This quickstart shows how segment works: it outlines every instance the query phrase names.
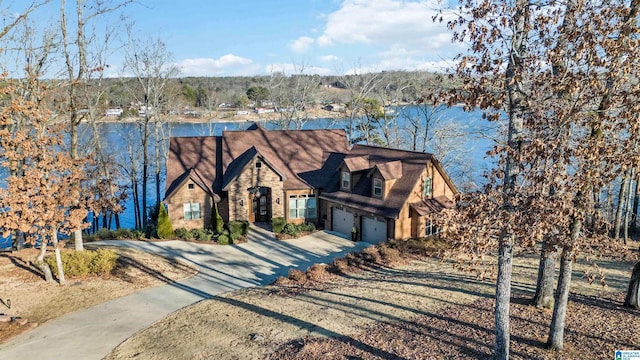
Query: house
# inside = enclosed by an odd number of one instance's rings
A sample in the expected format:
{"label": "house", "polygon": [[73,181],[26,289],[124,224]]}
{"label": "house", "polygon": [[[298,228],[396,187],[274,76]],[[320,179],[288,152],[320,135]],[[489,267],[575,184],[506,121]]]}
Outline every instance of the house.
{"label": "house", "polygon": [[275,217],[284,217],[287,222],[299,223],[308,222],[319,223],[317,196],[322,192],[335,187],[333,174],[339,164],[340,156],[349,150],[345,130],[291,130],[269,131],[258,125],[253,125],[246,131],[224,131],[221,136],[187,137],[171,137],[167,167],[167,187],[164,201],[174,228],[200,228],[210,224],[212,206],[216,203],[219,212],[225,221],[234,220],[247,220],[251,222],[269,221]]}
{"label": "house", "polygon": [[321,108],[327,111],[338,112],[344,111],[345,110],[345,106],[340,104],[327,104]]}
{"label": "house", "polygon": [[215,204],[224,221],[245,220],[252,222],[270,221],[273,217],[283,217],[287,223],[312,222],[349,236],[355,227],[359,239],[378,242],[391,238],[405,238],[424,235],[429,227],[425,215],[452,205],[450,200],[457,190],[435,158],[429,154],[360,145],[349,148],[345,130],[267,130],[255,124],[245,131],[224,131],[221,136],[175,137],[170,138],[165,203],[174,228],[199,228],[209,226]]}
{"label": "house", "polygon": [[431,154],[356,144],[343,159],[334,175],[339,177],[339,185],[335,191],[322,193],[320,197],[327,217],[324,226],[340,233],[347,234],[355,230],[357,238],[376,243],[381,242],[389,238],[400,239],[421,237],[432,234],[434,230],[429,221],[427,215],[453,206],[452,199],[458,191],[438,161]]}

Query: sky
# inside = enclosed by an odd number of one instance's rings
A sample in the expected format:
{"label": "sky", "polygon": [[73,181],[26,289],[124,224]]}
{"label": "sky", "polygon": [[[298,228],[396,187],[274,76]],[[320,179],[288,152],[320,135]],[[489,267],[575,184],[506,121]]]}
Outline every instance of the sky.
{"label": "sky", "polygon": [[[290,74],[303,72],[323,75],[372,72],[387,70],[420,70],[441,71],[453,64],[453,57],[463,49],[450,41],[451,35],[444,23],[434,23],[431,18],[443,5],[435,0],[163,0],[141,0],[126,7],[123,11],[126,18],[134,23],[134,34],[141,39],[161,39],[171,53],[175,63],[181,70],[180,76],[233,76],[266,75],[274,71]],[[114,51],[110,56],[110,74],[116,76],[122,73],[122,52]],[[37,19],[41,22],[56,22],[55,4],[50,10],[42,10]],[[109,21],[117,24],[113,17]]]}

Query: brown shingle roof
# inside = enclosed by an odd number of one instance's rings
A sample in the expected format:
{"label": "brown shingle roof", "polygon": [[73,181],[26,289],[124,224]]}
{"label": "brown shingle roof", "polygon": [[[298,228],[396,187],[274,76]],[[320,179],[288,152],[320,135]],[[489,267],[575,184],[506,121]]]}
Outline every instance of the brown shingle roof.
{"label": "brown shingle roof", "polygon": [[323,168],[323,164],[329,153],[346,153],[348,149],[345,130],[275,130],[269,131],[259,126],[253,130],[243,131],[227,131],[223,133],[222,169],[225,173],[235,158],[239,157],[252,146],[275,168],[282,172],[286,179],[284,183],[284,189],[294,189],[323,188],[329,180],[327,174],[316,174],[307,178],[303,175]]}
{"label": "brown shingle roof", "polygon": [[402,161],[396,160],[397,161],[392,161],[375,165],[375,167],[380,173],[385,180],[390,180],[399,178],[402,174]]}
{"label": "brown shingle roof", "polygon": [[191,169],[195,169],[202,180],[202,183],[207,185],[211,190],[216,179],[218,161],[216,155],[216,150],[221,139],[214,136],[208,137],[174,137],[170,138],[169,150],[167,168],[166,189],[168,193],[175,187],[178,179]]}
{"label": "brown shingle roof", "polygon": [[252,146],[239,157],[235,159],[228,167],[224,176],[224,181],[222,187],[222,191],[227,191],[229,186],[232,182],[232,181],[238,177],[249,163],[256,157],[261,157],[265,163],[273,169],[282,179],[282,180],[286,180],[286,176],[278,169],[271,164],[254,146]]}
{"label": "brown shingle roof", "polygon": [[455,205],[453,201],[444,196],[438,196],[440,197],[426,199],[418,202],[412,203],[410,205],[421,217],[428,214],[435,213],[439,212],[445,209],[451,208]]}
{"label": "brown shingle roof", "polygon": [[170,142],[167,169],[166,193],[173,190],[190,169],[196,169],[203,183],[207,184],[216,192],[221,191],[225,178],[237,176],[237,170],[243,168],[237,160],[241,160],[250,155],[250,149],[260,156],[273,168],[283,176],[285,189],[327,188],[335,182],[335,170],[349,149],[345,130],[292,130],[268,131],[255,123],[249,130],[239,131],[225,131],[222,136],[182,137],[171,137]]}
{"label": "brown shingle roof", "polygon": [[167,190],[166,189],[165,200],[167,200],[174,195],[176,190],[180,188],[189,180],[191,180],[201,188],[214,199],[214,202],[219,202],[220,198],[218,194],[213,193],[211,186],[207,184],[197,170],[192,168],[185,172],[175,180]]}
{"label": "brown shingle roof", "polygon": [[401,174],[394,175],[397,179],[384,200],[371,197],[371,179],[367,176],[363,176],[358,183],[354,185],[351,192],[337,191],[330,193],[324,193],[320,198],[340,203],[390,218],[397,218],[400,211],[414,188],[427,165],[432,159],[432,155],[427,153],[415,152],[356,144],[348,154],[346,158],[368,156],[371,169],[375,167],[387,169],[398,168],[398,164],[393,164],[397,161],[401,162],[400,170]]}
{"label": "brown shingle roof", "polygon": [[355,172],[363,170],[370,169],[371,167],[368,156],[348,156],[344,158],[344,163],[350,172]]}

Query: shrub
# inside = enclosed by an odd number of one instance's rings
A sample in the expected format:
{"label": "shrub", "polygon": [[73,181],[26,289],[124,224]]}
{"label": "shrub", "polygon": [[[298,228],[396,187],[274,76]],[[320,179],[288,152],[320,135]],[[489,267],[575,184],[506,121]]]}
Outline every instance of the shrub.
{"label": "shrub", "polygon": [[131,230],[125,228],[122,228],[112,231],[114,238],[119,239],[128,239],[133,238]]}
{"label": "shrub", "polygon": [[176,237],[179,239],[185,240],[189,240],[193,238],[192,237],[191,233],[188,229],[184,228],[176,228],[174,232]]}
{"label": "shrub", "polygon": [[242,221],[241,222],[242,225],[241,230],[241,235],[246,235],[248,234],[250,225],[248,221],[244,220]]}
{"label": "shrub", "polygon": [[219,235],[216,242],[221,245],[228,245],[232,244],[232,241],[228,231],[224,231],[223,233]]}
{"label": "shrub", "polygon": [[302,284],[306,283],[307,279],[306,273],[302,271],[297,269],[291,269],[288,274],[288,278],[294,282],[298,284]]}
{"label": "shrub", "polygon": [[97,239],[102,240],[113,239],[115,238],[114,233],[110,230],[105,228],[101,228],[92,235]]}
{"label": "shrub", "polygon": [[93,258],[90,263],[90,273],[98,275],[103,275],[111,273],[116,266],[118,257],[117,253],[113,250],[104,249],[100,249],[94,252],[95,256]]}
{"label": "shrub", "polygon": [[212,229],[214,230],[215,234],[220,234],[223,232],[224,228],[224,222],[222,218],[219,213],[218,209],[217,204],[214,204],[213,211],[214,216],[211,216],[212,222]]}
{"label": "shrub", "polygon": [[299,229],[297,225],[295,224],[289,223],[284,226],[283,233],[288,234],[294,236],[298,235],[299,231]]}
{"label": "shrub", "polygon": [[170,239],[175,237],[173,229],[166,209],[163,204],[159,204],[159,210],[157,226],[157,234],[160,239]]}
{"label": "shrub", "polygon": [[391,264],[399,262],[401,260],[401,256],[400,251],[394,248],[392,248],[384,244],[380,245],[379,246],[379,252],[385,264]]}
{"label": "shrub", "polygon": [[334,270],[338,273],[346,273],[349,269],[349,265],[348,261],[344,258],[335,258],[333,262],[333,266]]}
{"label": "shrub", "polygon": [[131,234],[133,239],[140,240],[138,239],[143,239],[145,235],[144,231],[139,229],[133,229],[135,230],[131,230]]}
{"label": "shrub", "polygon": [[375,264],[383,264],[382,258],[377,247],[375,246],[369,246],[362,251],[362,256],[364,260],[364,261]]}
{"label": "shrub", "polygon": [[308,268],[306,272],[306,276],[309,280],[313,281],[322,282],[326,280],[331,276],[327,271],[327,266],[323,264],[315,264]]}
{"label": "shrub", "polygon": [[272,219],[272,231],[275,233],[282,233],[284,229],[285,225],[285,218],[283,217],[275,217],[273,218]]}
{"label": "shrub", "polygon": [[190,232],[193,238],[194,239],[200,241],[211,241],[213,235],[211,231],[204,229],[199,228],[195,229],[192,229]]}
{"label": "shrub", "polygon": [[230,221],[227,225],[230,233],[234,239],[237,238],[242,235],[246,235],[248,232],[249,227],[249,223],[246,221]]}
{"label": "shrub", "polygon": [[[96,251],[84,250],[86,251],[66,251],[61,253],[63,268],[66,277],[70,278],[87,276],[91,274],[98,275],[103,275],[108,274],[115,268],[118,257],[117,253],[113,250],[104,249],[100,249]],[[56,261],[54,256],[48,256],[45,260],[51,269],[54,275],[58,276]]]}

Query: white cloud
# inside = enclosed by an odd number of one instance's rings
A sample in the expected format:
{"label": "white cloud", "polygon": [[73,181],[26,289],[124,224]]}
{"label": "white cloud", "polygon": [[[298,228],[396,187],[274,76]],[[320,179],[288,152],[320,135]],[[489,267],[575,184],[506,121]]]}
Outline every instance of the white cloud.
{"label": "white cloud", "polygon": [[445,72],[452,69],[457,65],[458,61],[444,60],[419,60],[412,58],[399,56],[382,60],[376,64],[368,66],[364,66],[347,70],[344,74],[360,74],[372,72],[373,73],[383,71],[401,70],[414,71]]}
{"label": "white cloud", "polygon": [[201,58],[183,59],[176,64],[181,70],[181,76],[233,76],[250,75],[259,72],[261,66],[255,63],[250,59],[230,54],[226,54],[217,59],[211,58]]}
{"label": "white cloud", "polygon": [[289,46],[292,51],[300,53],[309,50],[312,45],[313,45],[315,41],[314,39],[310,37],[302,36],[295,40],[291,41],[290,45]]}
{"label": "white cloud", "polygon": [[302,68],[298,65],[291,63],[275,63],[267,66],[265,70],[267,74],[268,73],[280,72],[286,75],[304,74],[311,75],[335,75],[336,71],[328,68],[315,66],[305,66]]}
{"label": "white cloud", "polygon": [[345,0],[339,10],[327,15],[324,32],[317,39],[317,43],[321,46],[326,46],[338,44],[357,44],[380,45],[388,47],[418,48],[423,51],[438,49],[446,45],[451,46],[451,35],[446,28],[447,18],[441,23],[431,21],[440,5],[437,0],[418,1],[400,0]]}
{"label": "white cloud", "polygon": [[324,62],[335,62],[340,61],[340,58],[338,56],[330,54],[331,55],[320,56],[320,58],[319,59]]}

